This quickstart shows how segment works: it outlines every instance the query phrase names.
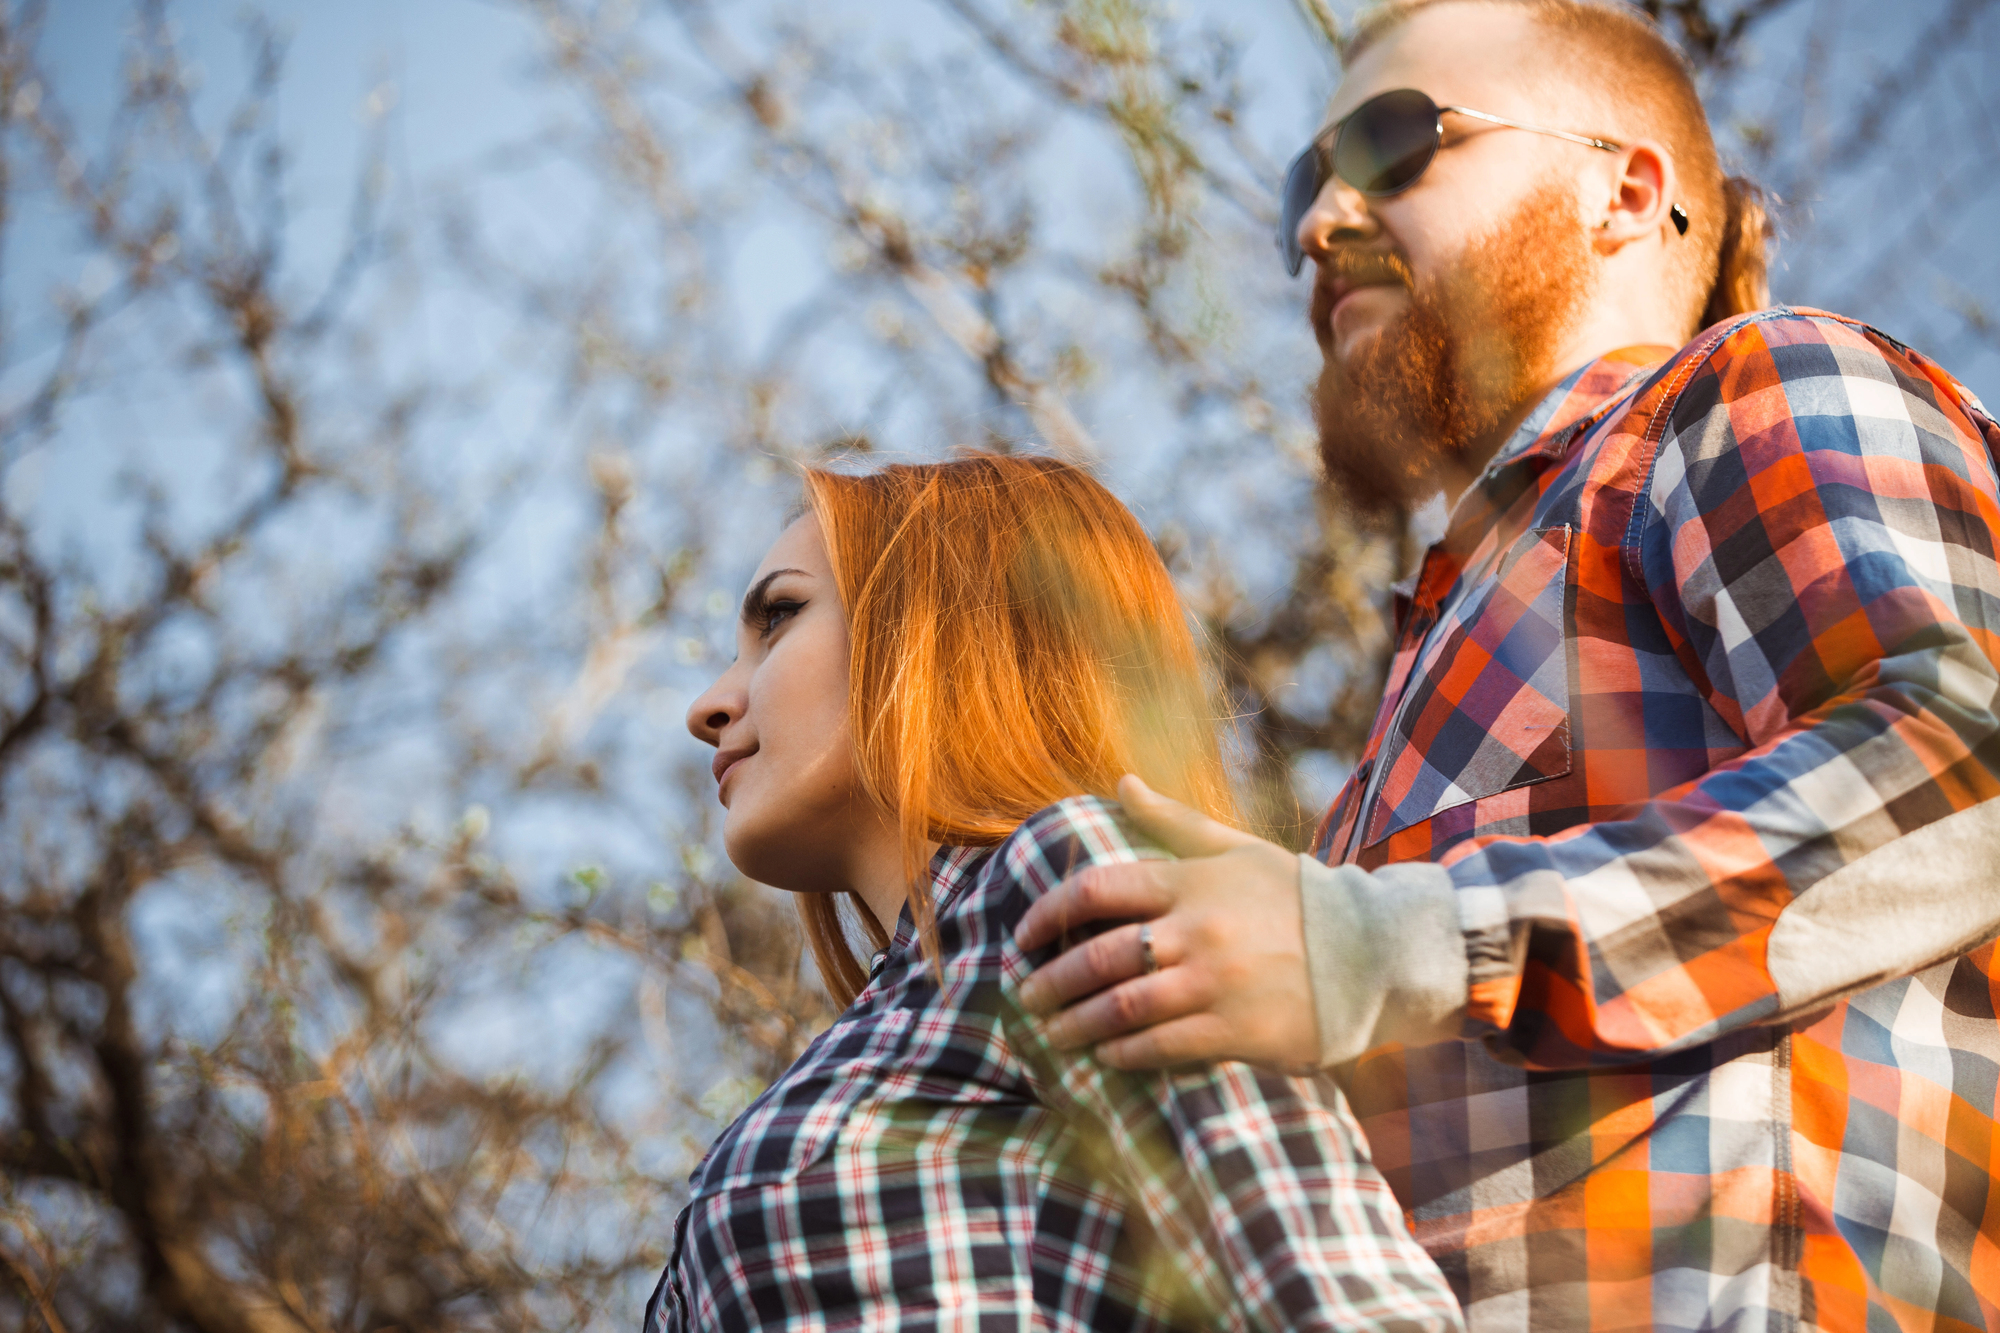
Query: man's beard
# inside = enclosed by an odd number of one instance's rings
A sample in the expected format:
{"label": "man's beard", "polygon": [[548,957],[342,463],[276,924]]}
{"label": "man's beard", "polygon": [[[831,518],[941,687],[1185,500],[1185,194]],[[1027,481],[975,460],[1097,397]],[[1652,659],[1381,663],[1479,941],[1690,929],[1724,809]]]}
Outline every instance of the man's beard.
{"label": "man's beard", "polygon": [[[1588,235],[1572,188],[1554,181],[1532,192],[1510,216],[1468,244],[1448,271],[1434,281],[1416,284],[1401,256],[1367,251],[1334,251],[1319,275],[1311,312],[1325,362],[1313,397],[1320,452],[1328,483],[1336,494],[1363,517],[1380,518],[1419,501],[1452,472],[1469,481],[1475,460],[1468,453],[1553,375],[1558,342],[1575,321],[1590,290],[1594,269]],[[1334,355],[1328,282],[1341,276],[1355,282],[1398,280],[1412,293],[1408,309],[1341,365]]]}

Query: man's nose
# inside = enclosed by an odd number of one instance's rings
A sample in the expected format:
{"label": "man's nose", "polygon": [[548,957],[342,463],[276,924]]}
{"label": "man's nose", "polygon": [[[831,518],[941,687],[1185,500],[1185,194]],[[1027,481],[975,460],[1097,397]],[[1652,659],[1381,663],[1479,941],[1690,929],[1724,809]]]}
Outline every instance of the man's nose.
{"label": "man's nose", "polygon": [[1297,237],[1302,253],[1317,262],[1323,261],[1337,245],[1371,240],[1379,233],[1379,225],[1364,195],[1336,176],[1329,179],[1299,223]]}

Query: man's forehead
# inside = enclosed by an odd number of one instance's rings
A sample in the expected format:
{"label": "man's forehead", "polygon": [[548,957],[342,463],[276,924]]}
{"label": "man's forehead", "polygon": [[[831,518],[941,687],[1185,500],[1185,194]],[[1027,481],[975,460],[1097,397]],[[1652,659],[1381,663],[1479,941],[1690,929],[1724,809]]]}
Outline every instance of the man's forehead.
{"label": "man's forehead", "polygon": [[1463,105],[1498,114],[1528,115],[1544,110],[1541,89],[1545,85],[1531,61],[1533,19],[1523,7],[1475,3],[1446,3],[1421,10],[1371,43],[1349,67],[1329,106],[1326,124],[1339,120],[1371,97],[1393,89],[1413,88],[1428,94],[1439,105]]}

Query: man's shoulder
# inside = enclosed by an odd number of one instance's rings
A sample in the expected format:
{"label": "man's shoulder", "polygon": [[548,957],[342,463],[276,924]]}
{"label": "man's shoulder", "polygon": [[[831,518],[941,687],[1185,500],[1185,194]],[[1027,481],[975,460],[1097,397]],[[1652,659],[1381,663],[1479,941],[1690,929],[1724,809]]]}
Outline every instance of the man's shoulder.
{"label": "man's shoulder", "polygon": [[[1808,307],[1780,306],[1736,316],[1705,329],[1655,372],[1653,383],[1674,395],[1669,408],[1677,418],[1691,410],[1699,413],[1765,390],[1802,381],[1840,379],[1851,385],[1869,383],[1913,389],[1939,406],[1990,420],[1990,415],[1974,394],[1939,364],[1897,338],[1857,318]],[[1862,389],[1863,401],[1880,395]]]}
{"label": "man's shoulder", "polygon": [[1666,441],[1711,437],[1724,425],[1723,435],[1734,438],[1736,428],[1790,419],[1876,418],[1906,422],[1921,434],[1955,441],[1958,450],[2000,453],[2000,428],[1973,392],[1930,358],[1859,319],[1807,307],[1773,307],[1719,321],[1647,371],[1633,393],[1605,422],[1610,432]]}

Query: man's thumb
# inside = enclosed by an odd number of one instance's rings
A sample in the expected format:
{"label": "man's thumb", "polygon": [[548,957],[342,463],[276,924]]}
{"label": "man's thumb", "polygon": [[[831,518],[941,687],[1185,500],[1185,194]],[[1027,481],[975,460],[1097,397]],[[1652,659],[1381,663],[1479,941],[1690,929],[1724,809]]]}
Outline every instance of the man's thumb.
{"label": "man's thumb", "polygon": [[1117,792],[1123,809],[1144,834],[1177,857],[1186,858],[1218,854],[1251,839],[1249,835],[1233,829],[1182,803],[1154,791],[1135,775],[1127,774],[1119,782]]}

